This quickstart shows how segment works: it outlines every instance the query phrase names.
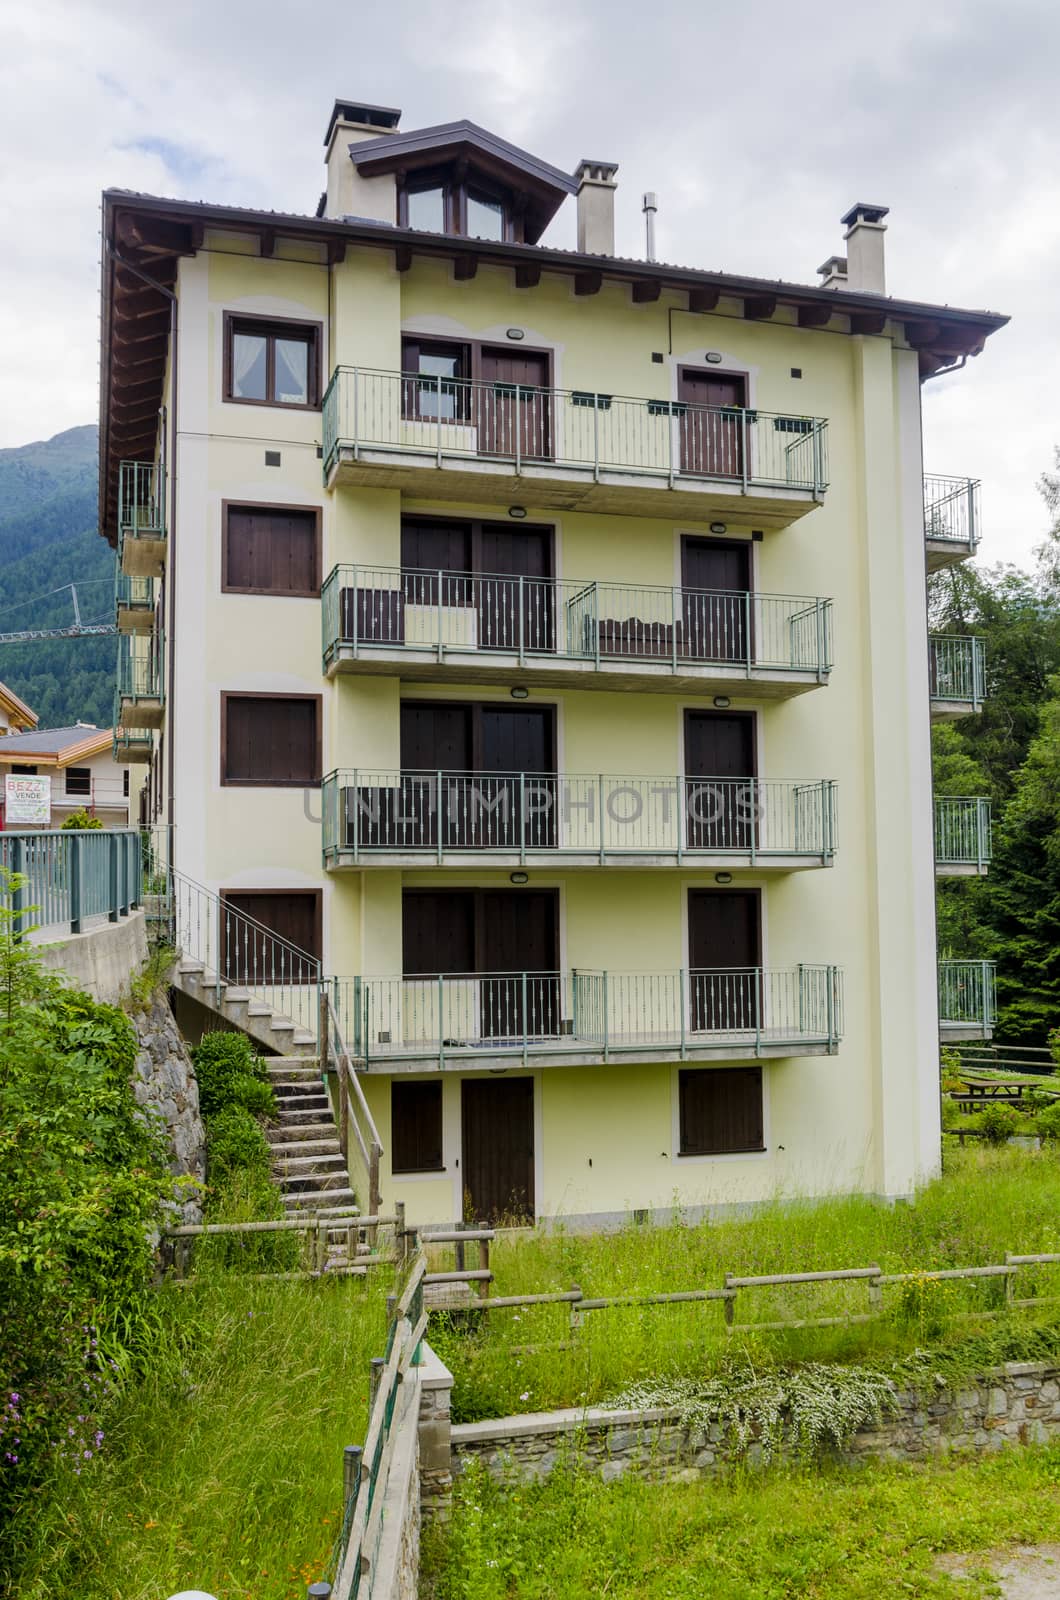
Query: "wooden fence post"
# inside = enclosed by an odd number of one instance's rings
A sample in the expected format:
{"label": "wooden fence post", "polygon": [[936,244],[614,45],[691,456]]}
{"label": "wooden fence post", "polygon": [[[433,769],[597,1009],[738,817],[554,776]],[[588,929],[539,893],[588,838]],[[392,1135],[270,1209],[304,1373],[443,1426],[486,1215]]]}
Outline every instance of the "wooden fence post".
{"label": "wooden fence post", "polygon": [[399,1262],[404,1263],[408,1258],[408,1241],[405,1228],[405,1202],[397,1201],[394,1208],[396,1220],[395,1229],[395,1252]]}
{"label": "wooden fence post", "polygon": [[343,1502],[344,1508],[348,1507],[350,1500],[355,1497],[359,1489],[363,1451],[363,1447],[356,1445],[349,1445],[344,1448],[343,1465]]}
{"label": "wooden fence post", "polygon": [[[479,1268],[488,1271],[490,1254],[490,1240],[482,1237],[479,1241]],[[480,1302],[487,1302],[490,1292],[490,1279],[484,1277],[479,1284],[479,1296]]]}

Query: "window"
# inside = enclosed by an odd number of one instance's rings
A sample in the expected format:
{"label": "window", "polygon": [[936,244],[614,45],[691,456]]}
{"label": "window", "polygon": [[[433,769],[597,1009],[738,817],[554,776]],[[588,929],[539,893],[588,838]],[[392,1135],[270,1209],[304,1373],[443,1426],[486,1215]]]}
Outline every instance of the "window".
{"label": "window", "polygon": [[466,204],[466,233],[470,237],[492,240],[503,240],[506,236],[506,218],[505,207],[501,201],[468,189]]}
{"label": "window", "polygon": [[443,1170],[442,1139],[442,1085],[440,1081],[418,1082],[392,1081],[391,1094],[391,1124],[392,1170],[395,1174]]}
{"label": "window", "polygon": [[123,780],[122,789],[123,797],[127,799],[130,794],[130,774],[128,766],[123,767]]}
{"label": "window", "polygon": [[278,323],[255,317],[237,316],[225,313],[225,366],[224,399],[237,402],[315,408],[320,402],[320,323]]}
{"label": "window", "polygon": [[440,186],[408,190],[406,196],[406,224],[409,228],[437,233],[446,233],[446,197],[444,187]]}
{"label": "window", "polygon": [[11,771],[13,775],[22,775],[26,776],[37,775],[38,770],[36,765],[17,764],[12,764]]}
{"label": "window", "polygon": [[319,784],[321,777],[321,697],[277,696],[223,693],[221,703],[221,781],[223,785],[302,786]]}
{"label": "window", "polygon": [[321,576],[320,513],[317,509],[281,506],[248,506],[223,504],[222,589],[227,592],[314,598],[319,597]]}
{"label": "window", "polygon": [[465,345],[405,338],[402,345],[402,370],[406,376],[403,398],[403,411],[406,418],[436,421],[466,422],[470,414],[470,352]]}
{"label": "window", "polygon": [[710,1068],[699,1070],[682,1070],[679,1074],[680,1155],[687,1156],[759,1151],[764,1149],[762,1070],[758,1067],[746,1068]]}
{"label": "window", "polygon": [[84,767],[70,767],[65,770],[65,792],[67,796],[89,797],[92,791],[91,772],[90,768]]}
{"label": "window", "polygon": [[398,192],[398,225],[413,229],[490,240],[522,240],[524,236],[523,214],[514,204],[511,190],[483,175],[465,176],[462,168],[450,165],[416,173]]}

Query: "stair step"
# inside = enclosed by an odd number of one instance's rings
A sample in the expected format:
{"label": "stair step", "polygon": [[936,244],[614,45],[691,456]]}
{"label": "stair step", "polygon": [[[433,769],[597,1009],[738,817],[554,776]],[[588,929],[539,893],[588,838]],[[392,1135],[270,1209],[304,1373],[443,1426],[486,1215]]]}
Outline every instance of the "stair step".
{"label": "stair step", "polygon": [[317,1042],[315,1034],[306,1030],[300,1030],[296,1028],[292,1042],[297,1045],[308,1045],[315,1046]]}
{"label": "stair step", "polygon": [[341,1149],[337,1137],[333,1134],[313,1139],[298,1140],[293,1143],[270,1143],[270,1154],[274,1162],[292,1162],[303,1158],[333,1156],[341,1159]]}
{"label": "stair step", "polygon": [[325,1191],[327,1204],[313,1205],[314,1193],[286,1192],[282,1194],[283,1203],[288,1211],[313,1211],[326,1216],[330,1214],[355,1207],[356,1199],[353,1190],[348,1187],[344,1189],[333,1189]]}
{"label": "stair step", "polygon": [[282,1117],[286,1111],[302,1111],[316,1109],[324,1121],[330,1118],[330,1102],[326,1094],[321,1091],[315,1094],[306,1092],[277,1097],[276,1102],[279,1116]]}
{"label": "stair step", "polygon": [[[315,1103],[303,1106],[292,1107],[282,1102],[273,1128],[286,1137],[303,1137],[319,1136],[321,1126],[326,1127],[329,1134],[334,1132],[334,1123],[330,1121],[329,1109],[326,1105]],[[295,1130],[312,1128],[313,1134],[300,1134]]]}
{"label": "stair step", "polygon": [[349,1186],[349,1177],[344,1165],[341,1161],[337,1166],[324,1171],[314,1171],[304,1172],[290,1176],[281,1176],[281,1186],[285,1195],[295,1193],[323,1193],[339,1189],[346,1190]]}
{"label": "stair step", "polygon": [[345,1162],[340,1152],[328,1150],[320,1152],[313,1152],[279,1156],[273,1150],[272,1157],[273,1168],[286,1176],[295,1177],[313,1173],[345,1172]]}
{"label": "stair step", "polygon": [[180,975],[190,977],[196,976],[203,973],[205,969],[203,963],[188,959],[186,960],[181,960],[178,967],[178,971]]}
{"label": "stair step", "polygon": [[249,1005],[248,1016],[257,1018],[272,1017],[273,1013],[272,1008],[260,1002],[251,1001]]}
{"label": "stair step", "polygon": [[327,1094],[324,1086],[317,1075],[308,1074],[304,1077],[299,1079],[281,1078],[270,1076],[270,1084],[276,1094],[282,1097],[288,1097],[292,1095],[303,1094],[315,1091],[321,1094]]}
{"label": "stair step", "polygon": [[224,996],[224,1004],[239,1004],[248,1003],[251,999],[250,991],[244,988],[238,987],[233,985],[228,987]]}
{"label": "stair step", "polygon": [[288,1141],[309,1142],[327,1141],[337,1143],[337,1134],[333,1123],[324,1121],[292,1124],[286,1121],[281,1125],[272,1126],[267,1131],[267,1137],[272,1147],[284,1147]]}
{"label": "stair step", "polygon": [[320,1077],[319,1066],[301,1056],[292,1058],[282,1056],[269,1059],[268,1068],[270,1075],[278,1078],[303,1079],[309,1077]]}

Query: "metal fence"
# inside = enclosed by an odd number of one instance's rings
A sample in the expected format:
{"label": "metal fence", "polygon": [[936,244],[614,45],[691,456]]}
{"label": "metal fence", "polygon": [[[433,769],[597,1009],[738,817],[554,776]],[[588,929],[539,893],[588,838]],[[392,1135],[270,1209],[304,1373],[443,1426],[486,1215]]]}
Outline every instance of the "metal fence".
{"label": "metal fence", "polygon": [[968,1026],[989,1029],[995,1024],[997,1013],[996,986],[996,963],[992,961],[943,960],[938,963],[939,1016],[942,1026]]}
{"label": "metal fence", "polygon": [[929,690],[932,701],[966,702],[972,710],[978,709],[986,695],[985,646],[981,639],[969,636],[947,635],[932,635],[929,639]]}
{"label": "metal fence", "polygon": [[590,856],[602,862],[621,856],[661,854],[676,858],[708,854],[758,861],[783,856],[831,862],[836,845],[836,784],[829,779],[806,783],[727,778],[423,771],[383,772],[359,769],[329,773],[322,787],[324,860],[348,853],[355,863],[384,853],[421,852],[441,862],[451,852],[505,853],[523,860],[532,855]]}
{"label": "metal fence", "polygon": [[119,503],[118,522],[120,539],[146,536],[152,539],[164,538],[166,529],[165,508],[165,465],[161,462],[122,461],[119,467]]}
{"label": "metal fence", "polygon": [[506,464],[517,473],[550,465],[591,473],[647,475],[672,483],[680,479],[732,480],[736,485],[801,490],[819,497],[828,485],[827,422],[821,418],[732,407],[707,407],[673,400],[409,374],[354,367],[338,367],[323,402],[324,466],[329,473],[341,451],[398,451],[439,466],[448,461],[466,459]]}
{"label": "metal fence", "polygon": [[356,654],[361,647],[429,651],[441,657],[487,651],[511,654],[521,660],[543,656],[593,663],[600,668],[624,660],[677,668],[712,664],[744,670],[771,669],[823,678],[832,667],[832,601],[823,598],[468,573],[341,564],[332,571],[322,589],[322,635],[326,665],[341,645]]}
{"label": "metal fence", "polygon": [[925,474],[923,481],[925,540],[967,544],[974,554],[979,538],[980,516],[979,508],[980,484],[974,479]]}
{"label": "metal fence", "polygon": [[135,830],[71,829],[0,833],[0,867],[22,878],[19,888],[0,886],[0,904],[15,914],[13,929],[16,935],[55,936],[78,933],[104,920],[114,921],[142,903],[143,887],[140,837]]}
{"label": "metal fence", "polygon": [[974,866],[981,870],[990,862],[992,854],[991,823],[991,801],[982,797],[937,797],[935,801],[935,859],[939,865]]}
{"label": "metal fence", "polygon": [[486,1053],[573,1053],[599,1055],[602,1060],[647,1049],[673,1051],[685,1058],[716,1044],[740,1049],[808,1045],[834,1050],[843,1031],[842,970],[833,966],[802,965],[788,969],[743,968],[652,973],[593,971],[447,974],[332,980],[336,1010],[354,1056],[366,1063],[404,1057],[469,1063]]}

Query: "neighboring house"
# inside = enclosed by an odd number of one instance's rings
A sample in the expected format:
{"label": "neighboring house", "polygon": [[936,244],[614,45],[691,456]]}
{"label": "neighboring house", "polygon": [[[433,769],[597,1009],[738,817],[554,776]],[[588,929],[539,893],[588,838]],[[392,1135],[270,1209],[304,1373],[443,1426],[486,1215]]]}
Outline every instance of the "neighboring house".
{"label": "neighboring house", "polygon": [[83,810],[109,828],[123,828],[130,824],[129,769],[114,760],[112,730],[79,723],[66,729],[37,729],[0,737],[0,825],[4,819],[4,779],[8,776],[48,776],[51,781],[51,827],[58,828],[73,813]]}
{"label": "neighboring house", "polygon": [[[1005,317],[886,296],[883,206],[857,205],[844,217],[846,250],[809,286],[615,256],[615,165],[583,161],[572,176],[467,121],[401,133],[396,110],[339,102],[327,126],[327,187],[314,216],[105,193],[100,528],[121,551],[118,755],[150,760],[149,821],[172,826],[177,870],[320,962],[382,1138],[384,1205],[403,1197],[415,1221],[490,1215],[607,1219],[837,1190],[906,1196],[939,1166],[938,1037],[989,1028],[989,972],[975,963],[948,970],[939,1011],[929,716],[979,704],[981,661],[969,639],[928,644],[924,569],[974,552],[978,531],[975,481],[924,478],[920,385],[978,353]],[[261,986],[265,947],[242,923],[221,962],[235,983]],[[560,206],[577,208],[577,251],[539,242]]]}
{"label": "neighboring house", "polygon": [[35,728],[38,722],[38,717],[8,686],[0,682],[0,739],[12,734]]}

